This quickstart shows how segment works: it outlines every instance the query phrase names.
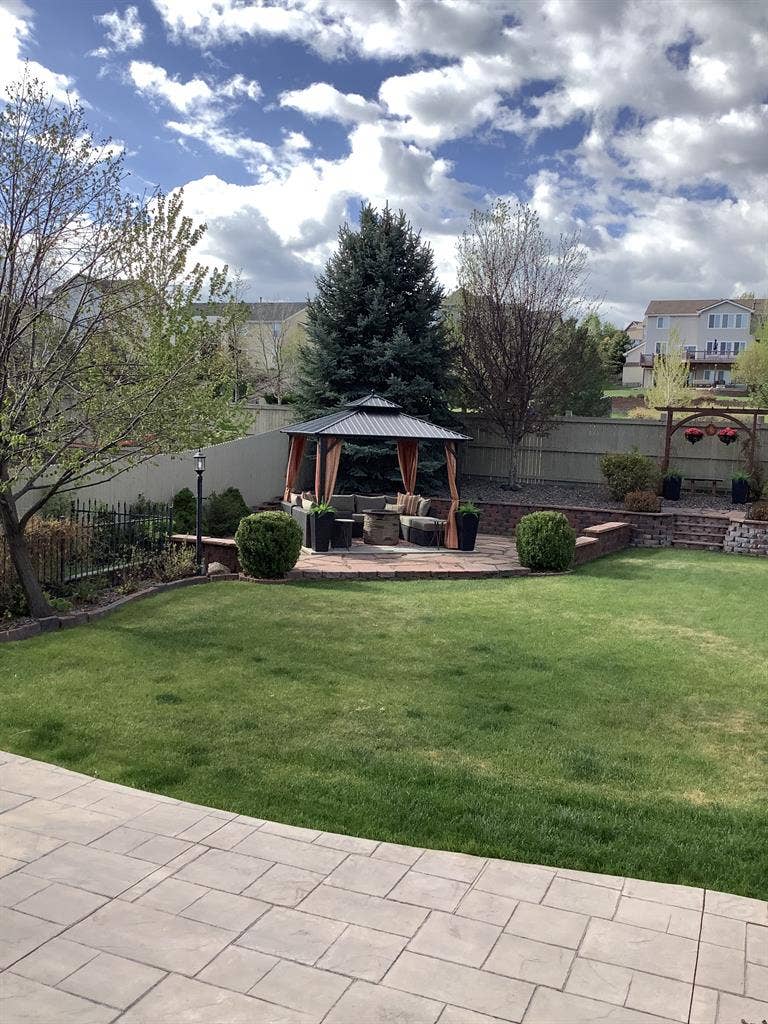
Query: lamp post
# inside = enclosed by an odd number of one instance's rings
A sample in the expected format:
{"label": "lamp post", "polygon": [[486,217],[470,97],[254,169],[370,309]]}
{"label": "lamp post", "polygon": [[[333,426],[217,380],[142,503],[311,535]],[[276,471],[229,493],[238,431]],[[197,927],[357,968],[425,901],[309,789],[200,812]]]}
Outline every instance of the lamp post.
{"label": "lamp post", "polygon": [[197,574],[202,576],[204,571],[203,560],[202,531],[203,474],[205,469],[206,457],[199,448],[194,457],[195,469],[197,476],[196,530],[196,554]]}

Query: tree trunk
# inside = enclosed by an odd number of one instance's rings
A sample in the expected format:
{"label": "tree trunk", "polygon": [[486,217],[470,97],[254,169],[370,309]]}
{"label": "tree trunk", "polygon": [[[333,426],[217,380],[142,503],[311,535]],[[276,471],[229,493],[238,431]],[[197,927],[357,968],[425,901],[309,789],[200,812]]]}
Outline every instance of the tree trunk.
{"label": "tree trunk", "polygon": [[519,486],[517,482],[517,464],[519,445],[517,441],[508,439],[508,445],[510,456],[506,488],[510,490],[518,490]]}
{"label": "tree trunk", "polygon": [[33,617],[40,618],[52,615],[53,611],[43,592],[33,565],[27,542],[20,524],[14,500],[9,495],[0,494],[0,518],[12,563],[26,598],[29,612]]}

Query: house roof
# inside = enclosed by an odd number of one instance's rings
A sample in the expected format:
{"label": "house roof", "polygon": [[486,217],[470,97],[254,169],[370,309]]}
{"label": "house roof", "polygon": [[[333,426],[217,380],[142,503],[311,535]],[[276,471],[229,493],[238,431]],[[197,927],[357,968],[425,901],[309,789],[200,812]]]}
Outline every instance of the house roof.
{"label": "house roof", "polygon": [[311,420],[282,427],[281,432],[300,435],[342,437],[432,440],[469,440],[469,436],[432,423],[426,420],[404,413],[399,406],[372,392],[356,400],[339,410]]}
{"label": "house roof", "polygon": [[625,333],[632,329],[637,328],[643,328],[643,321],[634,320],[629,322],[624,329]]}
{"label": "house roof", "polygon": [[708,298],[710,299],[685,299],[663,300],[651,300],[645,312],[645,316],[662,315],[695,315],[706,309],[724,302],[730,302],[742,307],[751,312],[755,310],[756,301],[751,299]]}
{"label": "house roof", "polygon": [[[304,301],[289,302],[255,302],[245,303],[249,311],[248,320],[258,322],[281,322],[306,308],[308,302]],[[216,316],[224,303],[194,303],[195,310],[207,316]]]}

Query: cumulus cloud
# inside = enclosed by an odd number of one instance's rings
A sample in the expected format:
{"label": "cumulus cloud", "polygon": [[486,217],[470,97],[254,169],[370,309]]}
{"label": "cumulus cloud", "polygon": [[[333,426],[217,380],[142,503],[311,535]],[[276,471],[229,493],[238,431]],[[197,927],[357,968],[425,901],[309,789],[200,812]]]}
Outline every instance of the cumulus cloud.
{"label": "cumulus cloud", "polygon": [[[207,50],[248,39],[286,39],[305,45],[327,61],[328,73],[279,95],[277,104],[314,120],[332,119],[347,127],[347,152],[336,160],[320,159],[303,133],[287,134],[279,147],[238,135],[225,128],[222,103],[214,117],[203,78],[176,83],[147,72],[147,90],[183,115],[170,124],[174,131],[245,162],[254,183],[238,187],[210,177],[191,184],[218,210],[216,195],[222,193],[221,221],[235,231],[236,210],[228,211],[234,188],[257,232],[266,232],[291,274],[318,267],[334,243],[338,223],[360,199],[402,206],[434,246],[446,285],[453,285],[454,244],[471,208],[493,198],[463,180],[440,150],[448,142],[476,147],[514,132],[526,142],[526,170],[539,159],[546,165],[530,176],[519,195],[537,207],[551,233],[579,227],[592,258],[592,282],[617,317],[635,318],[650,297],[763,289],[765,214],[765,13],[750,0],[703,4],[696,0],[623,0],[608,4],[594,0],[542,0],[541,5],[502,0],[219,0],[153,0],[172,38]],[[334,84],[334,60],[411,59],[398,73],[381,78],[367,95],[343,91]],[[537,144],[549,131],[566,128],[584,134],[571,150],[541,156]],[[226,246],[226,229],[207,244]],[[233,100],[245,97],[242,87],[232,86]]]}
{"label": "cumulus cloud", "polygon": [[379,104],[367,100],[359,94],[351,93],[344,94],[330,84],[322,82],[316,82],[305,88],[283,92],[279,99],[281,106],[295,109],[312,118],[328,118],[348,123],[373,122],[379,120],[384,112]]}
{"label": "cumulus cloud", "polygon": [[[24,53],[27,47],[32,41],[32,13],[24,3],[14,3],[7,5],[0,2],[0,88],[5,88],[8,84],[21,78],[25,68]],[[68,95],[75,96],[74,81],[70,76],[56,72],[34,60],[28,60],[27,64],[30,75],[38,79],[54,98],[63,101]]]}
{"label": "cumulus cloud", "polygon": [[138,15],[138,9],[134,6],[127,6],[122,14],[118,9],[101,15],[96,15],[94,20],[104,27],[107,45],[92,51],[91,55],[105,57],[111,52],[121,53],[140,46],[144,39],[145,27]]}

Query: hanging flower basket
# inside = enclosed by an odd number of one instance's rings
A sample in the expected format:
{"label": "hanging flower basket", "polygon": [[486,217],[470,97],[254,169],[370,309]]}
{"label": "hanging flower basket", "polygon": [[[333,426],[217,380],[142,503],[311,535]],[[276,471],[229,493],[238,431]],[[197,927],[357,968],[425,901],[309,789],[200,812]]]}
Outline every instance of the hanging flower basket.
{"label": "hanging flower basket", "polygon": [[697,427],[689,427],[684,431],[684,435],[687,441],[692,444],[695,444],[702,440],[705,436],[704,431]]}
{"label": "hanging flower basket", "polygon": [[718,430],[717,437],[723,444],[728,445],[732,444],[737,440],[738,436],[737,429],[730,427],[725,427]]}

